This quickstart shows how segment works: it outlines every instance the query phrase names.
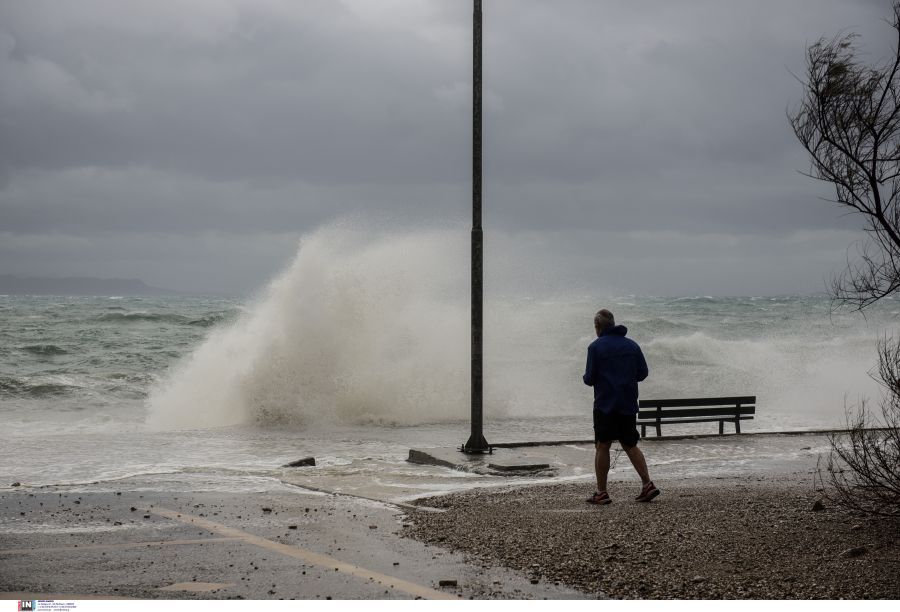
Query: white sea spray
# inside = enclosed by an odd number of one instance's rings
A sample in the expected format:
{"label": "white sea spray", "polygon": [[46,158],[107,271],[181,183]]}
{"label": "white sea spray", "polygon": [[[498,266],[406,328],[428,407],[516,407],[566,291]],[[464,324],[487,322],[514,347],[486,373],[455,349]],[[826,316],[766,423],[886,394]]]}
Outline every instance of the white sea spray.
{"label": "white sea spray", "polygon": [[449,232],[427,232],[397,236],[374,236],[358,230],[327,228],[304,238],[293,262],[233,324],[217,329],[178,366],[150,397],[149,423],[155,427],[207,427],[249,422],[302,426],[309,423],[417,423],[462,418],[466,412],[468,332],[464,289],[465,269],[457,265],[464,257],[466,244]]}

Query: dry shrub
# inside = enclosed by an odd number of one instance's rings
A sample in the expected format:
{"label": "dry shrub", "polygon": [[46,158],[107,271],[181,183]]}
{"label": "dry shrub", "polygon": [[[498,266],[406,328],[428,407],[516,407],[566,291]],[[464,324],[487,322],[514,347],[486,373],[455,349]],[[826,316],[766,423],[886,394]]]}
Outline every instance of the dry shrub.
{"label": "dry shrub", "polygon": [[879,366],[873,377],[884,389],[880,405],[880,416],[870,409],[864,399],[858,407],[849,409],[847,415],[847,432],[829,435],[831,448],[824,473],[820,472],[820,478],[828,484],[828,497],[846,508],[866,514],[900,518],[900,341],[885,336],[878,344]]}

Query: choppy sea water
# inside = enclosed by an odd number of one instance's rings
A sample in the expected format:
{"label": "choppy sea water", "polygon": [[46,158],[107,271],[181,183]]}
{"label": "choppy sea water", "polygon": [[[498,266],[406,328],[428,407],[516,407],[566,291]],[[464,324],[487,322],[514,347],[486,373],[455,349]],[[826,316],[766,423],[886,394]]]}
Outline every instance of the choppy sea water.
{"label": "choppy sea water", "polygon": [[[271,307],[271,295],[248,301],[216,298],[0,297],[0,409],[7,441],[0,452],[0,487],[17,482],[33,485],[115,482],[134,476],[158,479],[159,483],[217,482],[219,486],[245,486],[248,479],[282,479],[282,463],[313,454],[320,464],[311,483],[326,489],[354,488],[367,479],[394,478],[415,489],[417,476],[423,476],[423,492],[479,485],[478,476],[436,468],[423,468],[405,463],[408,448],[460,445],[468,436],[466,341],[445,343],[461,353],[428,364],[429,349],[416,356],[417,329],[407,330],[402,353],[389,346],[399,323],[356,325],[360,340],[376,346],[332,345],[321,328],[313,339],[257,329],[259,316]],[[598,303],[586,300],[510,299],[492,304],[499,313],[515,313],[496,322],[504,333],[487,334],[486,386],[487,436],[491,442],[590,438],[590,393],[580,382],[586,346],[591,339],[591,315],[598,305],[609,306],[644,349],[652,374],[640,390],[643,397],[755,394],[758,398],[757,418],[744,426],[746,431],[777,431],[841,426],[846,404],[879,394],[868,373],[874,365],[874,342],[894,320],[890,305],[866,316],[832,313],[827,299],[819,297],[771,297],[608,298]],[[656,460],[660,462],[683,461],[686,465],[710,453],[695,444]],[[714,432],[715,423],[666,429],[668,433]],[[218,413],[224,385],[232,404]],[[448,397],[440,395],[447,387],[459,387]],[[231,351],[242,341],[244,353]],[[355,368],[369,369],[358,377]]]}
{"label": "choppy sea water", "polygon": [[[424,492],[472,486],[485,478],[451,470],[412,466],[405,461],[410,448],[459,446],[469,437],[469,311],[466,270],[457,266],[459,245],[439,233],[382,239],[361,239],[359,234],[325,230],[304,240],[293,263],[253,298],[0,296],[0,411],[6,442],[0,446],[0,486],[109,483],[137,477],[175,486],[239,487],[282,479],[284,462],[313,454],[319,463],[308,482],[333,491],[376,481],[405,495],[420,486]],[[644,349],[651,375],[640,387],[642,398],[757,395],[757,418],[743,425],[746,431],[778,431],[841,427],[846,406],[880,395],[869,373],[875,365],[875,340],[893,329],[900,306],[889,299],[863,315],[832,312],[828,298],[795,296],[671,297],[618,296],[595,292],[530,291],[527,279],[502,294],[488,286],[485,307],[485,433],[490,443],[591,438],[591,390],[581,383],[587,344],[593,339],[592,314],[600,307],[610,308]],[[760,455],[794,454],[796,445],[731,443],[726,452],[720,444],[679,444],[650,462],[728,470],[764,459]],[[714,423],[668,427],[665,433],[714,433]]]}

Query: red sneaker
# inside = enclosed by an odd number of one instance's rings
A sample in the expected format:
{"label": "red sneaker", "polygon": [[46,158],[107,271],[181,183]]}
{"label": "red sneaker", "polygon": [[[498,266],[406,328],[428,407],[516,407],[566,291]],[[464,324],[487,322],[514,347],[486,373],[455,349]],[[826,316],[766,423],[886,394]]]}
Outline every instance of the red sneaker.
{"label": "red sneaker", "polygon": [[639,495],[635,497],[635,501],[642,502],[649,502],[660,494],[660,490],[656,487],[652,481],[644,485]]}
{"label": "red sneaker", "polygon": [[612,499],[609,497],[608,492],[604,491],[605,492],[595,492],[591,497],[586,500],[587,503],[597,505],[604,505],[612,503]]}

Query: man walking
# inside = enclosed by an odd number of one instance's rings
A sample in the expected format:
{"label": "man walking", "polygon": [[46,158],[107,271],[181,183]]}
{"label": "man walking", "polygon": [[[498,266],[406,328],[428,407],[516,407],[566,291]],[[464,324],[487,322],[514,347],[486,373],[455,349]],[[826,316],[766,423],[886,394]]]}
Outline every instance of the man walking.
{"label": "man walking", "polygon": [[613,502],[607,491],[607,478],[610,466],[610,448],[613,440],[618,440],[642,481],[642,489],[635,501],[649,502],[661,493],[651,481],[643,453],[637,446],[640,436],[637,430],[636,420],[638,411],[638,382],[648,377],[648,368],[641,350],[637,343],[625,337],[628,329],[622,325],[616,326],[613,314],[608,310],[602,309],[594,316],[594,325],[597,338],[588,346],[586,369],[583,378],[584,383],[594,389],[593,416],[596,448],[595,463],[597,490],[586,502],[602,506]]}

